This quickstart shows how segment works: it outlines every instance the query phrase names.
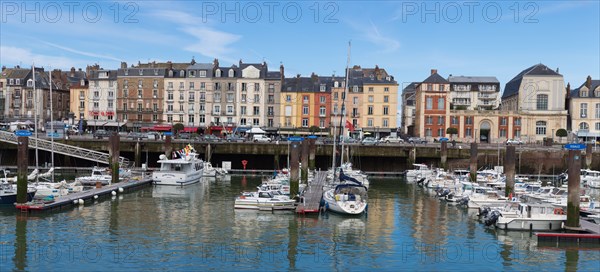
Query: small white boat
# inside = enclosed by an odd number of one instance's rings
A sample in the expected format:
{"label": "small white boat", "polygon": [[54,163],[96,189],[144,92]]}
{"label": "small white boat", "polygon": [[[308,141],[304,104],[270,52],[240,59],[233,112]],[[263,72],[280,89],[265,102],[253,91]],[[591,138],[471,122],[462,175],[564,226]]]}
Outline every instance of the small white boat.
{"label": "small white boat", "polygon": [[203,160],[199,159],[197,154],[193,148],[186,154],[182,154],[181,158],[169,159],[163,154],[160,155],[158,163],[161,165],[158,171],[153,172],[152,177],[154,184],[159,185],[168,185],[183,186],[199,182],[203,176],[204,164]]}
{"label": "small white boat", "polygon": [[[0,184],[0,205],[11,205],[17,202],[17,185],[15,184],[11,184],[5,181]],[[27,201],[31,201],[34,197],[36,193],[36,189],[34,187],[28,186],[27,191]]]}
{"label": "small white boat", "polygon": [[[92,173],[88,176],[78,177],[74,180],[82,185],[87,186],[95,186],[99,181],[103,185],[110,185],[112,181],[112,176],[109,168],[98,167],[94,166],[92,169]],[[131,171],[127,169],[119,169],[119,180],[122,181],[126,178],[131,177]]]}
{"label": "small white boat", "polygon": [[434,170],[429,168],[427,165],[423,164],[414,164],[412,165],[416,168],[409,170],[406,171],[406,177],[407,181],[411,182],[416,181],[422,178],[426,178],[431,176],[434,174]]}
{"label": "small white boat", "polygon": [[245,192],[240,196],[235,199],[235,209],[242,209],[265,210],[291,210],[295,209],[295,200],[283,195],[275,195],[271,192],[267,191],[259,191],[255,192]]}
{"label": "small white boat", "polygon": [[365,186],[354,184],[340,184],[334,188],[326,191],[323,195],[326,210],[329,210],[337,213],[344,214],[355,215],[363,213],[366,209],[367,205],[367,189]]}
{"label": "small white boat", "polygon": [[502,216],[500,212],[495,222],[495,226],[500,229],[510,230],[539,231],[554,231],[563,229],[567,217],[563,209],[547,205],[526,204],[520,203],[513,216]]}
{"label": "small white boat", "polygon": [[213,167],[211,163],[209,162],[204,162],[204,166],[203,175],[205,177],[212,177],[223,176],[228,174],[228,171],[222,168],[217,167]]}
{"label": "small white boat", "polygon": [[36,198],[42,198],[50,196],[56,198],[67,195],[71,193],[79,192],[83,191],[83,185],[76,181],[77,182],[68,183],[64,180],[58,183],[46,182],[38,182],[32,185],[37,189]]}

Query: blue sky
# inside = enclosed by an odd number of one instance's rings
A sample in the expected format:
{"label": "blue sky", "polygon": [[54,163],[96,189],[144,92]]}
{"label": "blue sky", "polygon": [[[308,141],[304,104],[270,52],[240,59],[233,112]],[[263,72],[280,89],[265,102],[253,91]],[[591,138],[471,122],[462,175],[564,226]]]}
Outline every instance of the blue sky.
{"label": "blue sky", "polygon": [[218,57],[222,66],[236,63],[241,59],[245,62],[267,62],[271,70],[277,70],[280,62],[284,64],[287,76],[316,74],[323,75],[342,75],[346,64],[348,41],[352,41],[351,63],[367,67],[378,66],[387,69],[401,84],[425,79],[433,67],[443,76],[453,75],[496,76],[503,85],[523,69],[541,62],[554,69],[559,67],[567,82],[578,87],[588,75],[600,79],[600,1],[550,1],[538,2],[516,1],[483,2],[417,1],[349,1],[339,2],[317,1],[263,2],[239,1],[215,2],[175,1],[95,1],[72,6],[59,1],[3,1],[1,13],[0,64],[8,66],[32,64],[63,69],[97,63],[105,68],[117,69],[121,60],[130,63],[158,61],[188,62],[194,56],[197,62],[209,62]]}

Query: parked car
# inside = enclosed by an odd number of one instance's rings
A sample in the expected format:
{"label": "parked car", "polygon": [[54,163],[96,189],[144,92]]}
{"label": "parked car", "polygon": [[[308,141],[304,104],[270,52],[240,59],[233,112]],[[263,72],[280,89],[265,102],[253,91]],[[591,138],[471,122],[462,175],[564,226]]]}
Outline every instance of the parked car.
{"label": "parked car", "polygon": [[146,137],[150,140],[160,140],[162,138],[160,134],[157,132],[148,132],[147,134],[146,132]]}
{"label": "parked car", "polygon": [[206,134],[200,138],[201,141],[210,142],[220,142],[221,140],[220,138],[214,135],[210,134]]}
{"label": "parked car", "polygon": [[192,135],[189,133],[179,133],[178,135],[178,139],[192,139]]}
{"label": "parked car", "polygon": [[524,144],[522,143],[524,142],[518,139],[509,139],[506,141],[506,145],[516,144],[520,145]]}
{"label": "parked car", "polygon": [[362,145],[377,145],[378,143],[377,139],[373,137],[365,137],[361,142]]}
{"label": "parked car", "polygon": [[402,138],[395,136],[387,136],[381,139],[380,140],[381,143],[404,143],[404,140]]}
{"label": "parked car", "polygon": [[229,142],[244,142],[245,140],[245,138],[238,135],[229,135],[226,137],[226,141]]}
{"label": "parked car", "polygon": [[108,131],[100,129],[98,130],[96,130],[93,135],[93,138],[97,139],[101,139],[105,137],[108,137],[112,134],[108,132]]}
{"label": "parked car", "polygon": [[148,137],[146,135],[140,132],[130,132],[126,137],[126,138],[134,140],[141,140]]}
{"label": "parked car", "polygon": [[271,138],[267,137],[266,135],[260,134],[257,134],[253,135],[253,142],[271,142]]}
{"label": "parked car", "polygon": [[411,137],[411,139],[410,137],[408,141],[409,143],[418,144],[426,144],[427,142],[428,141],[422,138],[416,137]]}

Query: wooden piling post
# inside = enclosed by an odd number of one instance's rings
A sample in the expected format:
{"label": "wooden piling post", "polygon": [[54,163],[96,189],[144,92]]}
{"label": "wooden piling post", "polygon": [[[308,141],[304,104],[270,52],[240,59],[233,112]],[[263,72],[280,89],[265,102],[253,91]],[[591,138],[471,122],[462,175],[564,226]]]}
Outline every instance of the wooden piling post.
{"label": "wooden piling post", "polygon": [[316,139],[312,138],[309,138],[309,161],[308,165],[310,170],[315,170],[316,166]]}
{"label": "wooden piling post", "polygon": [[581,150],[569,150],[568,157],[568,188],[567,211],[567,221],[565,225],[572,228],[579,228],[580,210],[580,184],[581,162]]}
{"label": "wooden piling post", "polygon": [[17,203],[27,203],[27,187],[28,179],[27,181],[28,171],[28,137],[18,137],[17,165]]}
{"label": "wooden piling post", "polygon": [[478,159],[478,149],[477,151],[478,146],[477,143],[471,143],[470,148],[470,177],[472,182],[476,182],[477,180]]}
{"label": "wooden piling post", "polygon": [[164,153],[167,157],[168,158],[172,158],[172,154],[173,150],[172,143],[171,135],[167,135],[165,136]]}
{"label": "wooden piling post", "polygon": [[299,192],[299,161],[300,145],[300,141],[292,141],[290,144],[291,151],[290,152],[290,197],[295,197]]}
{"label": "wooden piling post", "polygon": [[309,140],[305,138],[302,142],[301,163],[302,163],[301,170],[301,179],[303,183],[307,183],[308,179],[309,158]]}
{"label": "wooden piling post", "polygon": [[120,152],[119,148],[120,142],[120,138],[119,134],[115,133],[109,137],[109,163],[111,171],[112,179],[112,183],[118,183],[119,181],[119,167],[120,169],[119,162]]}
{"label": "wooden piling post", "polygon": [[441,141],[441,167],[446,170],[448,170],[447,165],[447,158],[448,152],[447,145],[447,141]]}
{"label": "wooden piling post", "polygon": [[585,165],[586,169],[591,169],[591,167],[593,156],[593,152],[592,148],[593,148],[592,144],[587,144],[586,149],[585,161]]}
{"label": "wooden piling post", "polygon": [[504,163],[504,170],[506,178],[505,196],[508,197],[509,195],[514,193],[515,175],[515,169],[516,155],[515,146],[507,146],[506,149]]}
{"label": "wooden piling post", "polygon": [[140,167],[141,165],[141,144],[139,140],[136,143],[135,148],[135,152],[134,161],[135,167]]}

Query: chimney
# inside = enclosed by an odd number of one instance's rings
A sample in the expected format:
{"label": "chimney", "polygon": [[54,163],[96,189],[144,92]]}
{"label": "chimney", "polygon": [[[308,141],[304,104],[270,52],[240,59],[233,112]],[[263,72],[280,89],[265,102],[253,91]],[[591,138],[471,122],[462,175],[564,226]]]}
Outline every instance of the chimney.
{"label": "chimney", "polygon": [[216,57],[213,61],[213,65],[215,69],[219,67],[219,61]]}
{"label": "chimney", "polygon": [[167,66],[168,70],[172,70],[173,68],[173,63],[171,61],[167,61]]}
{"label": "chimney", "polygon": [[431,75],[436,74],[437,74],[437,69],[431,69]]}
{"label": "chimney", "polygon": [[237,67],[241,67],[242,63],[243,63],[241,58],[239,61],[239,66]]}
{"label": "chimney", "polygon": [[283,83],[285,77],[284,70],[284,65],[282,64],[280,64],[280,72],[281,82]]}
{"label": "chimney", "polygon": [[586,80],[586,84],[585,84],[589,90],[590,88],[591,90],[592,79],[590,75],[589,74]]}
{"label": "chimney", "polygon": [[74,77],[75,75],[75,71],[76,71],[74,67],[71,67],[70,74],[71,77]]}
{"label": "chimney", "polygon": [[121,69],[126,69],[127,67],[127,63],[125,62],[121,62]]}
{"label": "chimney", "polygon": [[556,68],[556,73],[559,73],[559,67]]}
{"label": "chimney", "polygon": [[571,89],[570,84],[571,83],[568,83],[566,89],[566,97],[567,99],[570,98]]}

